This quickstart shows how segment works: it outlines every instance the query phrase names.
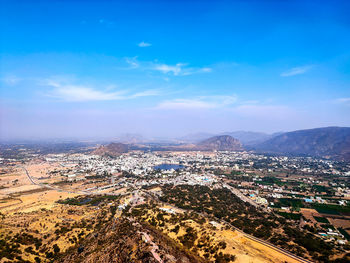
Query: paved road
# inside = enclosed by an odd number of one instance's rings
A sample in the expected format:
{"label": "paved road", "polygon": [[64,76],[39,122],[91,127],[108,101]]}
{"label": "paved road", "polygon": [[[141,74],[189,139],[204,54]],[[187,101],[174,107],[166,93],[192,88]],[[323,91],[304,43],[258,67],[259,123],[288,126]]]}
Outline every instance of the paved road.
{"label": "paved road", "polygon": [[[48,184],[38,183],[35,181],[33,179],[30,175],[28,171],[25,167],[21,166],[22,169],[24,169],[26,174],[28,178],[32,184],[40,186],[49,189],[64,192],[76,194],[89,195],[103,195],[104,193],[88,191],[84,190],[74,191],[70,190],[66,190],[55,187],[52,186]],[[109,194],[107,195],[117,195],[115,196],[125,195],[123,194],[107,193]]]}
{"label": "paved road", "polygon": [[[227,224],[240,233],[247,238],[254,241],[266,246],[278,252],[302,263],[311,263],[313,262],[309,260],[298,256],[286,250],[276,246],[266,241],[255,237],[246,233],[234,226],[223,220],[219,220],[222,221],[220,222],[227,225]],[[148,195],[150,196],[159,203],[163,203],[163,204],[172,206],[173,205],[163,202],[162,202],[158,199],[157,199],[153,196],[149,194]],[[182,210],[184,210],[176,207],[175,208]],[[186,210],[189,211],[194,211],[192,210]],[[203,216],[206,216],[202,214],[200,214]]]}
{"label": "paved road", "polygon": [[223,187],[227,188],[228,189],[234,194],[242,200],[242,201],[247,202],[252,205],[256,207],[261,207],[258,204],[251,199],[246,196],[239,190],[225,183],[223,183]]}
{"label": "paved road", "polygon": [[[281,253],[301,262],[308,263],[313,262],[293,254],[290,252],[274,245],[261,239],[255,237],[244,232],[236,227],[231,225],[234,229],[242,234],[249,239],[253,240],[259,243],[267,246]],[[230,190],[230,191],[238,197],[243,201],[247,202],[256,207],[262,207],[258,205],[258,204],[251,199],[244,195],[237,189],[225,183],[224,182],[223,186]],[[265,209],[267,208],[262,208],[265,212],[270,212]],[[226,220],[224,222],[227,224]]]}
{"label": "paved road", "polygon": [[73,192],[67,191],[56,188],[48,184],[44,184],[35,182],[31,176],[30,175],[28,171],[25,167],[20,167],[23,169],[24,169],[26,174],[28,178],[32,184],[36,185],[50,189],[60,191],[68,192],[71,193],[75,193]]}
{"label": "paved road", "polygon": [[[242,234],[247,238],[264,245],[267,246],[272,249],[279,252],[296,260],[300,262],[307,263],[311,263],[313,262],[309,260],[298,256],[293,254],[290,252],[286,250],[276,246],[270,243],[246,233],[234,226],[230,225],[232,227],[237,231]],[[221,221],[223,222],[227,224],[227,222],[225,221]]]}
{"label": "paved road", "polygon": [[23,169],[24,169],[26,174],[28,178],[31,182],[32,184],[37,185],[37,184],[32,178],[29,174],[28,170],[24,167],[20,167]]}
{"label": "paved road", "polygon": [[257,208],[259,208],[265,212],[270,213],[270,212],[267,208],[256,203],[255,201],[248,197],[243,194],[240,190],[235,188],[231,186],[226,183],[223,183],[223,187],[227,188],[228,189],[234,194],[238,197],[243,201],[248,203]]}

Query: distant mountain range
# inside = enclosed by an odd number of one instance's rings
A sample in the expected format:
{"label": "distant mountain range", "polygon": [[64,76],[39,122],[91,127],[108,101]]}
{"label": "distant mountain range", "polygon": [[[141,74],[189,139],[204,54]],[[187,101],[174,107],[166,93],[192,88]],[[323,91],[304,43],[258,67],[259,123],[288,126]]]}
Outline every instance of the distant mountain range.
{"label": "distant mountain range", "polygon": [[146,138],[139,134],[135,133],[128,133],[122,134],[114,138],[113,141],[127,144],[154,143],[190,143],[195,144],[212,137],[223,135],[228,135],[239,140],[243,145],[251,145],[259,143],[271,138],[282,133],[269,134],[261,132],[243,131],[232,131],[234,132],[211,133],[201,132],[189,134],[185,136],[174,139],[168,138]]}
{"label": "distant mountain range", "polygon": [[116,143],[112,143],[105,145],[100,146],[91,153],[92,154],[103,156],[117,156],[130,150],[152,150],[175,151],[212,151],[216,150],[221,151],[236,151],[243,150],[242,144],[236,139],[228,135],[223,135],[219,136],[215,136],[208,139],[202,141],[196,144],[180,144],[174,145],[164,144],[166,145],[159,144],[155,145],[145,144],[130,144]]}
{"label": "distant mountain range", "polygon": [[178,138],[179,141],[181,141],[189,143],[197,143],[208,138],[221,135],[227,135],[231,136],[236,139],[237,139],[244,145],[251,145],[259,143],[278,135],[282,132],[278,133],[270,134],[260,132],[244,131],[235,131],[233,132],[225,132],[217,134],[205,133],[194,133]]}
{"label": "distant mountain range", "polygon": [[260,132],[244,131],[236,131],[234,132],[230,132],[222,133],[228,135],[229,135],[237,139],[244,145],[251,145],[259,143],[265,141],[278,135],[282,132],[270,134]]}
{"label": "distant mountain range", "polygon": [[192,134],[186,137],[182,137],[180,143],[150,143],[145,142],[140,144],[136,138],[140,138],[140,136],[125,136],[129,144],[117,143],[112,143],[105,146],[100,146],[92,154],[116,156],[132,149],[147,150],[191,151],[211,151],[216,150],[223,151],[227,150],[231,151],[248,150],[252,150],[257,152],[303,156],[311,156],[350,161],[350,128],[346,127],[327,127],[325,128],[319,128],[282,133],[268,134],[256,132],[239,131],[233,132],[228,132],[224,135],[214,135],[207,133]]}
{"label": "distant mountain range", "polygon": [[258,144],[254,145],[252,149],[263,152],[298,155],[304,155],[322,157],[350,161],[350,127],[327,127],[325,128],[320,128],[294,131],[281,134]]}

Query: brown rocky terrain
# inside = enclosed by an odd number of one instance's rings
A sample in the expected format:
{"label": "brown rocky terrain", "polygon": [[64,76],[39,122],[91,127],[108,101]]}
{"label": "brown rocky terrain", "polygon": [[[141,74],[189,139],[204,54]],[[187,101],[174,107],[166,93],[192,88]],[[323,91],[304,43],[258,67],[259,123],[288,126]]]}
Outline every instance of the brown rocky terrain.
{"label": "brown rocky terrain", "polygon": [[200,142],[195,147],[199,150],[210,150],[229,151],[236,151],[243,150],[242,143],[241,145],[240,141],[228,135],[222,135],[220,136],[215,136]]}
{"label": "brown rocky terrain", "polygon": [[177,262],[192,263],[206,262],[205,260],[193,255],[189,254],[180,248],[177,244],[160,232],[146,224],[142,225],[131,218],[122,217],[110,221],[101,225],[97,231],[88,235],[86,239],[80,244],[68,250],[58,261],[63,263],[74,262],[114,262],[118,263],[127,262]]}
{"label": "brown rocky terrain", "polygon": [[120,143],[111,143],[107,145],[102,145],[92,152],[92,154],[97,155],[106,156],[117,156],[123,153],[124,153],[128,152],[129,148],[130,147],[126,144]]}

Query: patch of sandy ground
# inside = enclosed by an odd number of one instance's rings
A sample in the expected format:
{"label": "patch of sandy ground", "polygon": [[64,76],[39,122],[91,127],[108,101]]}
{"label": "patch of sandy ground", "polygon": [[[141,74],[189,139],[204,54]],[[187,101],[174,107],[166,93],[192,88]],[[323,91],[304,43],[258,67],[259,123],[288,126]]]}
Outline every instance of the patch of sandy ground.
{"label": "patch of sandy ground", "polygon": [[300,210],[302,214],[306,219],[311,220],[312,223],[314,224],[318,223],[317,222],[314,217],[314,216],[318,217],[322,217],[321,216],[315,209],[303,208],[301,208]]}
{"label": "patch of sandy ground", "polygon": [[241,263],[263,263],[272,262],[279,263],[286,262],[291,263],[300,262],[270,248],[255,241],[249,239],[244,236],[240,233],[236,231],[228,230],[224,230],[216,233],[228,244],[224,252],[227,253],[236,255],[236,262]]}
{"label": "patch of sandy ground", "polygon": [[77,196],[77,194],[55,191],[57,190],[45,190],[47,191],[42,191],[30,194],[22,195],[16,198],[21,200],[22,202],[18,203],[18,202],[6,207],[0,208],[0,213],[10,213],[10,214],[18,212],[22,212],[26,213],[36,211],[42,209],[51,209],[57,205],[56,200],[70,198]]}
{"label": "patch of sandy ground", "polygon": [[345,229],[350,228],[350,220],[339,219],[327,218],[332,225],[338,228],[343,228]]}
{"label": "patch of sandy ground", "polygon": [[[57,244],[60,247],[61,251],[64,251],[73,245],[68,239],[72,237],[77,237],[81,230],[82,229],[75,228],[66,234],[55,237],[55,229],[57,229],[57,225],[66,222],[70,223],[79,222],[83,219],[93,218],[96,214],[96,210],[88,207],[70,206],[54,203],[50,210],[45,210],[40,208],[48,208],[48,205],[41,205],[38,203],[34,206],[29,205],[32,200],[35,204],[39,194],[33,194],[27,196],[27,200],[23,206],[20,206],[7,212],[1,222],[0,234],[12,232],[12,236],[18,233],[23,229],[27,229],[26,232],[35,236],[40,236],[44,245],[52,249],[53,244]],[[42,196],[48,204],[57,198],[57,192],[53,191],[50,191]],[[22,257],[33,262],[35,256],[23,251],[26,246],[22,246]],[[92,231],[86,230],[84,236]]]}

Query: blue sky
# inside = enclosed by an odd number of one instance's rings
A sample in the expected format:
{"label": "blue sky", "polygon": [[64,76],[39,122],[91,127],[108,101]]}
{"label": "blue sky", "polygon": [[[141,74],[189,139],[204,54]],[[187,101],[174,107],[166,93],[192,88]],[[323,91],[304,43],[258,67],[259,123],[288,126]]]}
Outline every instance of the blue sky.
{"label": "blue sky", "polygon": [[124,133],[138,133],[148,136],[179,137],[188,133],[245,130],[272,132],[327,126],[350,126],[350,1],[127,1],[9,1],[1,0],[0,17],[1,36],[0,51],[0,133],[1,139],[76,138],[112,138]]}

